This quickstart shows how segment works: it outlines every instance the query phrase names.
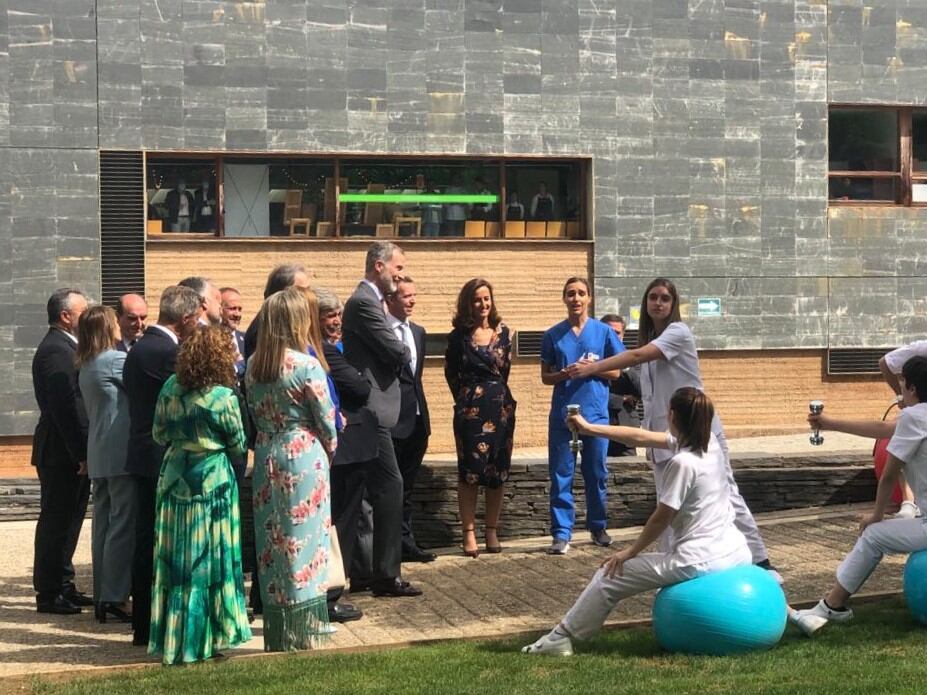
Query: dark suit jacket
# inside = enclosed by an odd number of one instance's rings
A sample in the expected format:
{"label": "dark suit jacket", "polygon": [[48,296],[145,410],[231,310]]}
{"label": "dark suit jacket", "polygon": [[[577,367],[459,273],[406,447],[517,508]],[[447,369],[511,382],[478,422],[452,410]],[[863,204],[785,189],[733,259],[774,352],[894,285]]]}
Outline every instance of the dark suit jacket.
{"label": "dark suit jacket", "polygon": [[401,369],[399,376],[399,383],[401,396],[399,417],[397,423],[392,429],[391,433],[394,438],[403,439],[412,435],[416,429],[417,409],[422,419],[426,438],[430,433],[430,421],[428,408],[422,384],[422,377],[424,361],[426,332],[423,327],[410,321],[410,325],[417,354],[416,367],[414,375],[409,361]]}
{"label": "dark suit jacket", "polygon": [[377,433],[377,416],[366,406],[371,388],[366,379],[353,367],[348,363],[336,346],[326,343],[323,347],[325,357],[329,365],[331,377],[337,390],[345,420],[344,430],[339,434],[338,446],[333,465],[365,462],[376,458],[378,450]]}
{"label": "dark suit jacket", "polygon": [[240,349],[246,361],[252,356],[256,349],[257,341],[257,335],[260,328],[260,321],[259,316],[255,316],[244,334]]}
{"label": "dark suit jacket", "polygon": [[168,219],[169,223],[177,223],[180,209],[180,196],[183,195],[187,197],[188,203],[189,218],[192,220],[195,212],[195,202],[192,194],[186,190],[181,193],[174,188],[166,194],[165,202],[168,212]]}
{"label": "dark suit jacket", "polygon": [[238,350],[241,355],[245,357],[245,334],[241,331],[237,330],[233,330],[232,333]]}
{"label": "dark suit jacket", "polygon": [[33,441],[32,464],[38,467],[47,468],[77,469],[80,462],[85,461],[87,454],[88,420],[79,390],[75,365],[76,343],[61,330],[51,327],[36,350],[32,364],[33,387],[40,414]]}
{"label": "dark suit jacket", "polygon": [[364,375],[371,387],[368,406],[376,415],[381,427],[392,428],[398,420],[400,407],[400,395],[398,377],[399,371],[410,359],[409,351],[390,326],[381,304],[374,291],[367,283],[361,282],[345,306],[343,318],[343,332],[344,356],[351,365]]}
{"label": "dark suit jacket", "polygon": [[173,340],[158,328],[149,327],[128,354],[124,368],[123,381],[129,399],[130,428],[126,468],[127,472],[155,479],[159,474],[165,449],[154,442],[151,435],[155,408],[161,388],[174,371],[178,347]]}

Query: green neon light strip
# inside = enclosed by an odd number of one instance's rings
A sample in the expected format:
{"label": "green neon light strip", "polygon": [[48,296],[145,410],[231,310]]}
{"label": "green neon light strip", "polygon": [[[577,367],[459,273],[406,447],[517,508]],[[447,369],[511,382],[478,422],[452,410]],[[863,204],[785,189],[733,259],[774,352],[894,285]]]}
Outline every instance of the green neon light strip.
{"label": "green neon light strip", "polygon": [[376,193],[341,193],[339,197],[339,202],[344,203],[441,203],[490,204],[499,202],[499,196],[491,194],[398,194]]}

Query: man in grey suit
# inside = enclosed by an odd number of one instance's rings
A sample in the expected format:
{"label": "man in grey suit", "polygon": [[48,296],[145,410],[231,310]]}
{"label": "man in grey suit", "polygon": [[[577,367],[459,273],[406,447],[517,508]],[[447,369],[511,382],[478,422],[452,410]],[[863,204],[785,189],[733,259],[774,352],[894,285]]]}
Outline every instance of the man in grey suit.
{"label": "man in grey suit", "polygon": [[400,406],[399,372],[410,359],[410,352],[388,323],[385,296],[396,290],[398,280],[403,274],[405,259],[402,249],[389,241],[377,241],[368,248],[365,266],[365,277],[345,305],[343,320],[344,353],[346,360],[366,378],[371,387],[367,406],[378,418],[376,463],[371,466],[366,477],[367,496],[373,511],[374,528],[373,545],[373,574],[370,586],[375,596],[418,596],[423,592],[401,579],[402,504],[403,484],[391,438],[391,429],[398,422]]}

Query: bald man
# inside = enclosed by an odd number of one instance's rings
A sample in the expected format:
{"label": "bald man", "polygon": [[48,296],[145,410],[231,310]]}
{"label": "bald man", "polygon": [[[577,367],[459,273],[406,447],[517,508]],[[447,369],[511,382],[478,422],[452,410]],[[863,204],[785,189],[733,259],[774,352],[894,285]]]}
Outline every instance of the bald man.
{"label": "bald man", "polygon": [[148,313],[148,305],[144,298],[137,294],[129,293],[121,296],[116,309],[118,322],[120,328],[122,339],[116,346],[117,350],[128,353],[137,340],[145,331]]}

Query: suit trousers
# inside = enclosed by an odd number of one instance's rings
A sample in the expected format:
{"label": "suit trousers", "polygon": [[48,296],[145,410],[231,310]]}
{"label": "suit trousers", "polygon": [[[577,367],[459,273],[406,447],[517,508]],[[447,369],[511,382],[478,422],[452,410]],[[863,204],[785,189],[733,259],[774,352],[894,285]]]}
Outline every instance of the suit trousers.
{"label": "suit trousers", "polygon": [[132,587],[133,601],[133,645],[146,646],[149,640],[151,613],[151,597],[153,578],[153,560],[156,514],[156,500],[158,479],[145,476],[133,475],[136,487],[136,506],[135,549],[133,557]]}
{"label": "suit trousers", "polygon": [[[351,576],[351,566],[355,553],[358,536],[358,524],[364,495],[367,476],[371,466],[376,465],[376,461],[370,462],[342,464],[332,466],[330,472],[332,521],[338,534],[345,576]],[[328,590],[328,604],[331,609],[343,593],[343,587]]]}
{"label": "suit trousers", "polygon": [[90,486],[87,476],[79,476],[76,470],[69,467],[37,467],[40,484],[40,511],[35,534],[34,574],[33,579],[38,603],[47,603],[52,601],[60,594],[75,590],[73,558],[87,508]]}
{"label": "suit trousers", "polygon": [[403,483],[402,504],[402,552],[407,553],[414,553],[418,548],[414,535],[412,521],[412,505],[411,498],[417,476],[427,449],[428,439],[422,418],[417,416],[415,429],[409,437],[400,439],[394,438],[393,443],[398,466],[401,474]]}
{"label": "suit trousers", "polygon": [[365,483],[366,497],[373,510],[372,580],[384,580],[399,577],[401,573],[402,512],[403,481],[398,466],[389,428],[379,427],[377,432],[378,444],[378,458],[368,466]]}
{"label": "suit trousers", "polygon": [[93,500],[92,541],[92,555],[94,584],[93,595],[96,602],[122,603],[128,599],[131,590],[132,568],[125,560],[134,556],[136,529],[136,498],[135,481],[131,475],[97,478],[92,481]]}

